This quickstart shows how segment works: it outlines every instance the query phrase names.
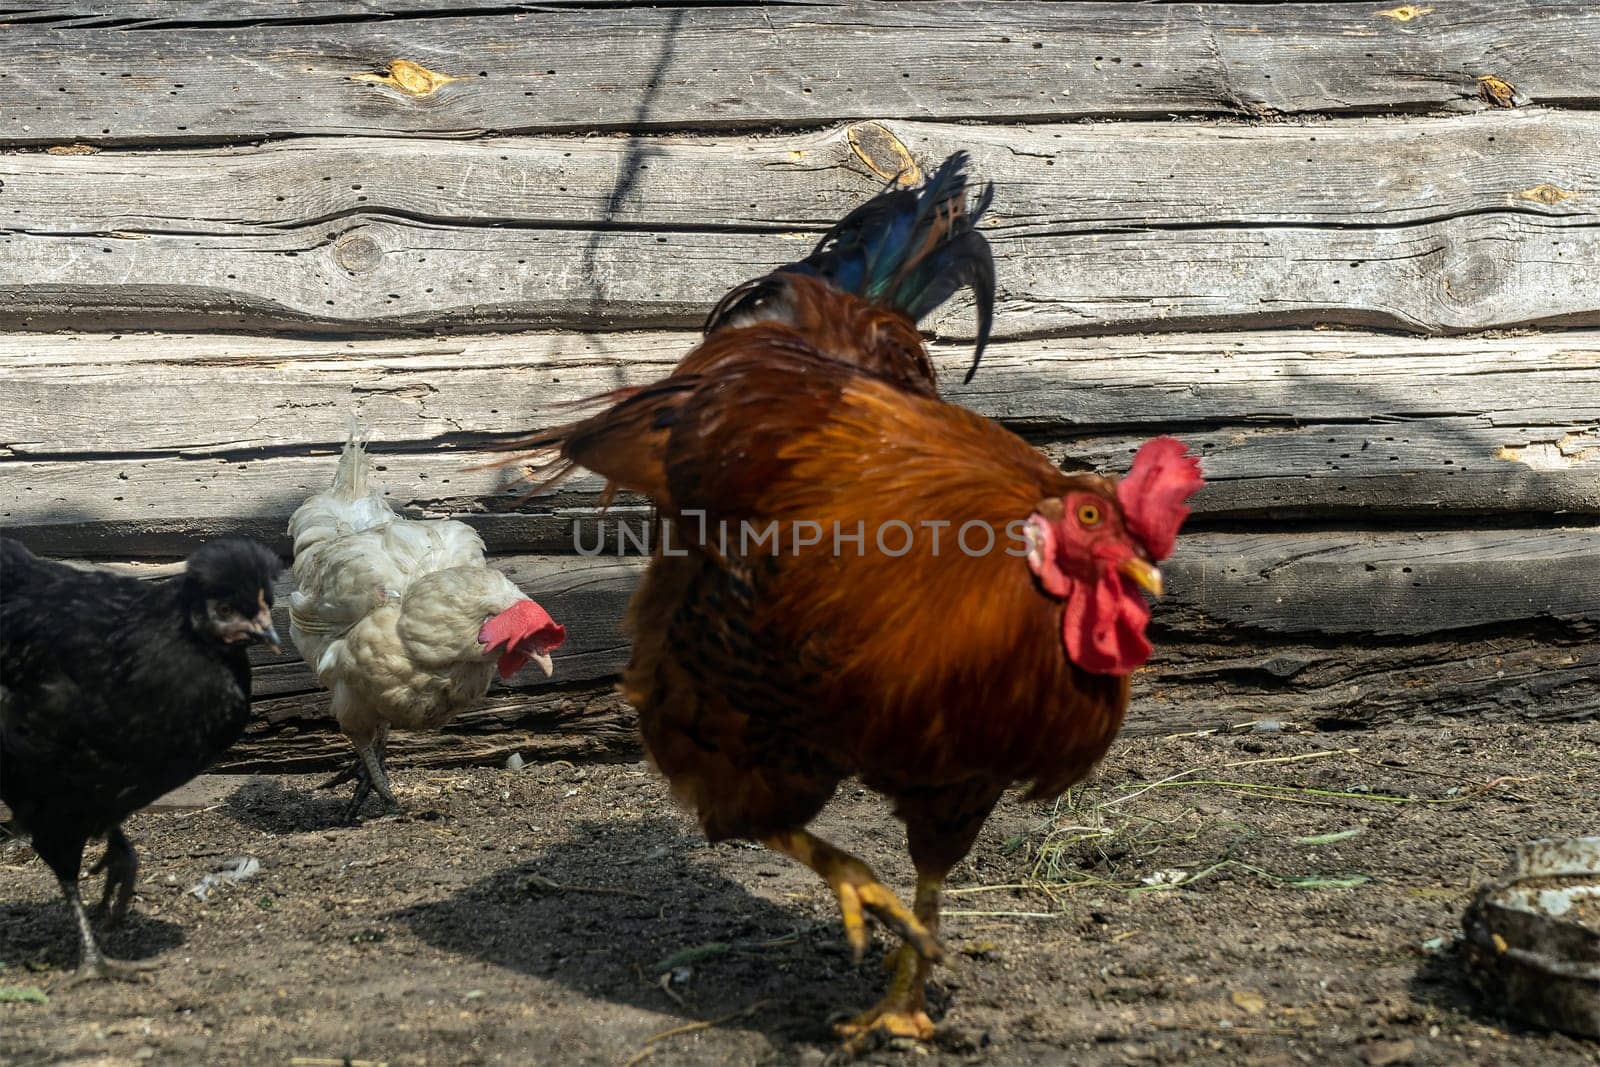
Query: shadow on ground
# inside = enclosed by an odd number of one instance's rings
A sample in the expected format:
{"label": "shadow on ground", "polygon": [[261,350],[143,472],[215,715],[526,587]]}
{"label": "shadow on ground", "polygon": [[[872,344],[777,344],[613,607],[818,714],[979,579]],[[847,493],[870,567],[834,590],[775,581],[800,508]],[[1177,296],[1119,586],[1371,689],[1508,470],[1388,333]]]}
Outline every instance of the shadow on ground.
{"label": "shadow on ground", "polygon": [[1425,959],[1408,984],[1410,993],[1417,1001],[1476,1023],[1491,1030],[1502,1031],[1519,1038],[1542,1038],[1556,1042],[1557,1049],[1570,1042],[1574,1056],[1595,1055],[1594,1043],[1565,1035],[1559,1035],[1521,1022],[1498,1012],[1495,1005],[1479,994],[1468,974],[1462,942],[1457,941]]}
{"label": "shadow on ground", "polygon": [[402,910],[393,915],[437,947],[566,986],[581,995],[696,1020],[719,1019],[763,1002],[767,1006],[724,1025],[760,1031],[776,1044],[833,1041],[827,1021],[865,1008],[882,993],[884,937],[859,968],[852,962],[835,915],[816,915],[807,906],[766,899],[747,890],[770,884],[780,900],[797,882],[781,857],[760,855],[734,865],[751,873],[737,882],[713,869],[708,850],[746,847],[738,845],[711,846],[676,822],[648,819],[623,826],[593,820],[573,825],[573,839],[463,889],[447,899]]}
{"label": "shadow on ground", "polygon": [[[27,966],[63,971],[73,971],[79,963],[79,945],[76,925],[63,899],[46,902],[0,903],[0,963],[6,964],[8,973],[24,975]],[[184,943],[185,935],[181,926],[140,914],[137,902],[122,927],[114,931],[99,934],[100,945],[106,954],[115,958],[134,960],[153,959]],[[82,883],[86,903],[98,897],[98,879]]]}
{"label": "shadow on ground", "polygon": [[[276,781],[265,778],[255,778],[242,785],[227,798],[221,807],[222,812],[241,825],[264,832],[279,834],[335,829],[351,826],[346,816],[354,787],[352,782],[327,790],[310,787],[290,789]],[[365,812],[370,816],[380,811],[378,802],[370,801]]]}

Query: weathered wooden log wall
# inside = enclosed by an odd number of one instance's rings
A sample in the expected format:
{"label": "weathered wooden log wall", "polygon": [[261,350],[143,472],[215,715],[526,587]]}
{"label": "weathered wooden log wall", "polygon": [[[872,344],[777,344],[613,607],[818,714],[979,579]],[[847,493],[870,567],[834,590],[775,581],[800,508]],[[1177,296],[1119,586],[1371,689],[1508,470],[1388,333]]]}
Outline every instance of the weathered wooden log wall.
{"label": "weathered wooden log wall", "polygon": [[[503,565],[572,629],[554,681],[505,687],[443,738],[400,736],[397,756],[432,763],[502,758],[509,750],[575,757],[631,752],[631,723],[607,685],[626,652],[616,626],[639,560],[574,555],[573,523],[593,524],[593,480],[520,504],[513,475],[475,468],[497,438],[559,418],[558,404],[662,373],[689,347],[704,311],[732,284],[801,255],[824,227],[905,168],[965,147],[997,191],[988,226],[999,269],[998,340],[975,383],[948,394],[1024,433],[1064,463],[1118,470],[1143,437],[1174,431],[1204,451],[1209,478],[1157,612],[1158,655],[1139,676],[1131,729],[1177,731],[1268,717],[1327,725],[1441,715],[1595,716],[1600,707],[1600,8],[1587,3],[1178,5],[1013,2],[441,5],[397,1],[17,3],[0,24],[0,523],[38,551],[158,573],[209,535],[248,531],[287,551],[284,523],[300,499],[326,485],[351,411],[366,422],[393,498],[417,514],[459,516],[477,525]],[[309,672],[293,655],[262,661],[259,722],[230,766],[310,769],[343,754]],[[947,382],[958,381],[971,306],[957,299],[931,322]]]}

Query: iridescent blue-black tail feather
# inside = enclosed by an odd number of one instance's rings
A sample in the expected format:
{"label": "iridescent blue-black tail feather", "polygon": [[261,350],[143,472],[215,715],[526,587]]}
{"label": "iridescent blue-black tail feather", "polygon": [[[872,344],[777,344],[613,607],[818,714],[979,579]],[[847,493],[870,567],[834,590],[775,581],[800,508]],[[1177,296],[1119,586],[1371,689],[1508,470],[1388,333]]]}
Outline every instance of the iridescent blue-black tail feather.
{"label": "iridescent blue-black tail feather", "polygon": [[992,200],[993,186],[988,184],[974,196],[969,196],[966,152],[960,150],[946,159],[927,181],[916,187],[902,187],[897,181],[840,220],[824,235],[807,258],[732,290],[714,309],[704,328],[708,334],[737,316],[748,316],[773,297],[784,272],[820,277],[840,290],[904,313],[915,322],[923,318],[963,287],[973,288],[978,324],[973,362],[965,380],[972,380],[992,328],[995,276],[989,243],[975,227]]}

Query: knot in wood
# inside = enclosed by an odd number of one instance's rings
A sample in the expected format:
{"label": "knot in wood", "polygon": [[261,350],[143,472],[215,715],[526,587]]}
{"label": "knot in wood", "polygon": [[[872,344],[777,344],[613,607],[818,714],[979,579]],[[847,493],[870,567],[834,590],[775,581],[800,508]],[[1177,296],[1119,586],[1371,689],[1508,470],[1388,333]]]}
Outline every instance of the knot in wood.
{"label": "knot in wood", "polygon": [[1449,302],[1457,306],[1477,305],[1488,299],[1501,283],[1501,271],[1496,259],[1486,252],[1478,251],[1456,258],[1448,258],[1442,270],[1441,280],[1445,295]]}
{"label": "knot in wood", "polygon": [[414,99],[430,96],[446,85],[462,79],[430,69],[420,64],[404,59],[396,59],[390,62],[387,72],[383,75],[364,73],[352,75],[351,80],[385,87],[399,92]]}
{"label": "knot in wood", "polygon": [[903,187],[915,185],[923,179],[920,169],[908,147],[888,128],[877,122],[863,122],[850,126],[847,131],[847,140],[852,151],[876,176],[885,181],[895,181]]}
{"label": "knot in wood", "polygon": [[363,273],[375,269],[382,261],[382,250],[374,239],[362,233],[352,233],[344,235],[336,244],[334,251],[335,258],[339,265],[352,273]]}
{"label": "knot in wood", "polygon": [[1511,108],[1517,106],[1518,96],[1515,85],[1495,75],[1482,75],[1477,77],[1480,98],[1492,107]]}

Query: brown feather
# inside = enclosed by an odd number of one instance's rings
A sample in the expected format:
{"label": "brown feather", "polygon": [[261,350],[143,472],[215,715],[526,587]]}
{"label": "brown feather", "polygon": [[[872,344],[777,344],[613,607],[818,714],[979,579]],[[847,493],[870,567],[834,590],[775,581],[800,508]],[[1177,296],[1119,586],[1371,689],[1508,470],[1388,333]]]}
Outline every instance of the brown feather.
{"label": "brown feather", "polygon": [[[1113,484],[1093,475],[1065,475],[1010,431],[969,412],[790,345],[720,349],[709,341],[698,355],[703,374],[683,379],[660,457],[677,544],[696,540],[699,523],[683,517],[703,510],[712,524],[776,523],[785,549],[776,559],[762,552],[657,557],[629,615],[636,651],[623,680],[652,756],[713,837],[754,836],[804,825],[848,772],[897,797],[959,783],[1031,781],[1036,795],[1055,795],[1087,771],[1113,739],[1127,702],[1127,679],[1083,672],[1067,661],[1061,640],[1061,604],[1040,592],[1023,559],[1002,549],[970,557],[953,540],[961,523],[978,521],[1003,536],[1045,500],[1072,491],[1094,492],[1115,510]],[[884,554],[869,531],[864,550],[788,552],[798,523],[872,531],[891,521],[950,521],[937,557],[926,530],[904,557]]]}

